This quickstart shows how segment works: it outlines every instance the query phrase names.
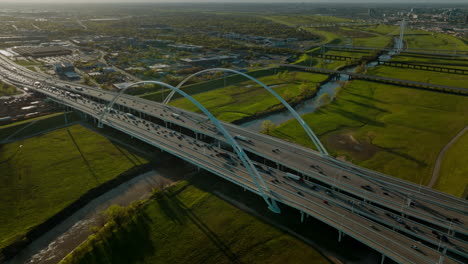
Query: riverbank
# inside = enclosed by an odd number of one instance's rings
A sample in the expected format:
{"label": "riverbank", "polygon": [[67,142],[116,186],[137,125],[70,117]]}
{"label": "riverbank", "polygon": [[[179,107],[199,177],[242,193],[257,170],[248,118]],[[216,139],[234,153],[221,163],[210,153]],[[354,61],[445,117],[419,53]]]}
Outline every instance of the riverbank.
{"label": "riverbank", "polygon": [[[368,248],[352,239],[346,238],[338,243],[336,230],[309,217],[301,224],[299,212],[287,207],[282,208],[282,214],[275,214],[269,211],[260,197],[209,173],[201,172],[171,187],[163,192],[158,193],[146,202],[129,209],[113,210],[118,219],[113,218],[94,235],[64,260],[60,264],[79,263],[123,263],[127,264],[144,262],[159,263],[297,263],[358,263],[365,260],[378,261],[379,253],[369,252]],[[309,242],[321,245],[320,252],[326,252],[328,257],[324,257]],[[302,235],[297,238],[289,233]]]}
{"label": "riverbank", "polygon": [[[98,196],[83,207],[75,212],[64,221],[51,229],[46,233],[29,245],[7,264],[21,264],[25,263],[34,264],[55,264],[86,240],[93,232],[92,230],[94,226],[99,226],[105,221],[102,213],[111,205],[128,206],[135,202],[148,198],[153,192],[153,190],[172,185],[176,182],[189,176],[194,169],[192,165],[186,164],[180,165],[182,161],[172,157],[164,158],[165,162],[154,167],[150,171],[141,174]],[[180,166],[173,166],[178,163]]]}
{"label": "riverbank", "polygon": [[8,259],[12,257],[32,241],[38,237],[82,206],[89,200],[140,173],[147,168],[147,161],[113,144],[103,137],[79,125],[70,126],[36,137],[1,145],[0,150],[0,169],[3,181],[0,187],[0,238],[1,258]]}
{"label": "riverbank", "polygon": [[33,227],[19,240],[17,240],[11,244],[1,249],[1,253],[4,260],[8,260],[12,258],[16,255],[33,241],[41,236],[77,211],[93,199],[123,183],[134,177],[151,169],[151,165],[148,164],[135,167],[121,174],[115,178],[95,188],[91,189],[81,196],[75,201],[42,223]]}
{"label": "riverbank", "polygon": [[[217,88],[206,92],[194,94],[192,97],[200,103],[219,119],[226,122],[233,122],[259,114],[263,115],[268,112],[278,111],[282,106],[277,98],[270,93],[263,87],[257,83],[247,79],[246,81],[234,84],[224,86],[222,85]],[[278,73],[258,78],[259,81],[267,85],[286,101],[294,103],[302,100],[314,94],[318,88],[318,85],[329,78],[329,75],[297,71],[278,70]],[[201,111],[187,99],[181,98],[170,102],[170,104],[174,106],[195,112]]]}
{"label": "riverbank", "polygon": [[[431,173],[439,152],[468,122],[468,102],[466,97],[436,92],[356,80],[349,83],[334,102],[313,113],[304,115],[303,119],[313,130],[333,156],[343,157],[356,164],[419,184],[425,185],[429,183]],[[308,136],[297,123],[293,120],[283,124],[273,131],[271,135],[311,147]]]}
{"label": "riverbank", "polygon": [[[231,123],[239,125],[260,119],[264,119],[270,115],[277,114],[283,112],[287,110],[285,105],[280,103],[268,109],[263,111],[258,112],[252,115],[248,116],[232,121]],[[326,79],[316,84],[317,88],[313,91],[304,95],[295,97],[287,103],[294,108],[299,105],[312,98],[316,97],[320,90],[320,88],[323,84],[327,83],[333,79],[329,75]]]}

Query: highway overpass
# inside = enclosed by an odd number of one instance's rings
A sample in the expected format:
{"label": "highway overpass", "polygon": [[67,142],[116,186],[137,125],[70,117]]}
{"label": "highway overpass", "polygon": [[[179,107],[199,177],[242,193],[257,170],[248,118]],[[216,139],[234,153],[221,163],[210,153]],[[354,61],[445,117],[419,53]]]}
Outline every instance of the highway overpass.
{"label": "highway overpass", "polygon": [[[468,233],[466,228],[468,203],[455,197],[386,175],[343,162],[310,149],[238,127],[234,125],[210,119],[206,116],[163,104],[131,96],[65,82],[33,72],[13,64],[4,57],[0,57],[0,74],[11,82],[27,87],[45,95],[60,103],[101,121],[103,125],[114,128],[190,162],[254,193],[267,196],[269,200],[298,209],[301,218],[310,215],[338,229],[338,239],[347,234],[399,263],[466,263],[468,248],[466,240]],[[114,105],[107,115],[102,115],[112,100]],[[300,176],[303,180],[292,179],[287,173]],[[235,155],[240,151],[247,153],[245,158]],[[235,145],[226,138],[230,137],[236,140]],[[249,141],[239,140],[240,136]],[[41,82],[37,87],[33,82]]]}

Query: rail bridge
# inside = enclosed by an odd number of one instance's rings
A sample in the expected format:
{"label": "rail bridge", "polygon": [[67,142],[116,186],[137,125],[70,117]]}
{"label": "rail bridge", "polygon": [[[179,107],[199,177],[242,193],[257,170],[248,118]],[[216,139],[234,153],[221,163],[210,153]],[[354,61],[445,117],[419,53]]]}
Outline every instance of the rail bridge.
{"label": "rail bridge", "polygon": [[363,74],[351,72],[337,70],[333,70],[290,64],[280,64],[279,66],[287,68],[291,68],[299,70],[319,73],[328,74],[334,76],[347,75],[349,79],[358,79],[377,82],[383,83],[394,84],[411,87],[423,89],[433,90],[464,95],[468,94],[468,88],[457,87],[437,84],[414,81],[385,77]]}

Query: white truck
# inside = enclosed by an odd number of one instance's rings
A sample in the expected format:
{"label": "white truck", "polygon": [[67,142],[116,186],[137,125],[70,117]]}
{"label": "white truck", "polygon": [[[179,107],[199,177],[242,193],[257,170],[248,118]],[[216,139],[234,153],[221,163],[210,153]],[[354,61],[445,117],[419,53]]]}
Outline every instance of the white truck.
{"label": "white truck", "polygon": [[247,143],[250,143],[251,145],[252,141],[251,140],[243,136],[239,135],[235,135],[234,138],[235,139],[237,139],[243,141]]}
{"label": "white truck", "polygon": [[133,119],[135,120],[136,118],[133,114],[129,113],[124,114],[128,117],[128,118]]}
{"label": "white truck", "polygon": [[297,181],[303,181],[301,177],[297,175],[287,172],[285,175],[287,177]]}

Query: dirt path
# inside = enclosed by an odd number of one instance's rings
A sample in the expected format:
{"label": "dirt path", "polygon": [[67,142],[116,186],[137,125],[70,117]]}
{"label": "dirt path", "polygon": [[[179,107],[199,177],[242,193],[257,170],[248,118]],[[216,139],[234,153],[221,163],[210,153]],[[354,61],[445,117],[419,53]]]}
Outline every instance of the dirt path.
{"label": "dirt path", "polygon": [[468,126],[467,126],[459,132],[448,144],[444,146],[444,147],[439,154],[437,158],[436,163],[433,170],[432,177],[428,185],[427,186],[431,188],[435,185],[438,179],[443,156],[444,156],[445,152],[468,130]]}

